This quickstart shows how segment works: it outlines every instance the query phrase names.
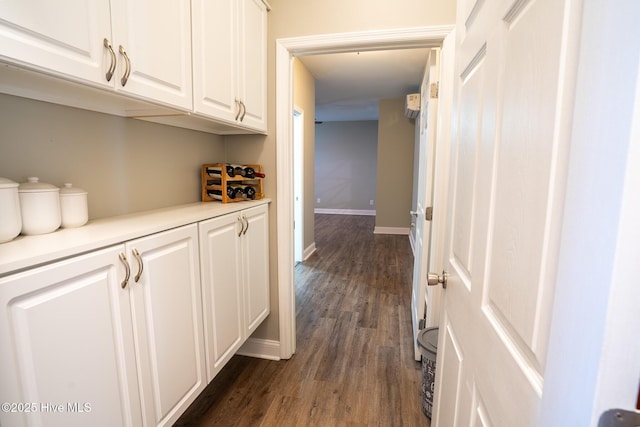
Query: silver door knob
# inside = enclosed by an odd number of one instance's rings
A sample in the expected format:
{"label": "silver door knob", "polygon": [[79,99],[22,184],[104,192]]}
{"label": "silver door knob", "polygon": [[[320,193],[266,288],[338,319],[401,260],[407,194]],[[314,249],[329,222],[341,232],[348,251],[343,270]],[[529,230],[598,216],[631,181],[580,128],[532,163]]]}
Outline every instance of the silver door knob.
{"label": "silver door knob", "polygon": [[436,273],[429,272],[428,275],[427,280],[427,284],[430,286],[434,286],[440,284],[442,284],[443,288],[446,289],[447,283],[448,273],[445,271],[443,271],[441,276]]}

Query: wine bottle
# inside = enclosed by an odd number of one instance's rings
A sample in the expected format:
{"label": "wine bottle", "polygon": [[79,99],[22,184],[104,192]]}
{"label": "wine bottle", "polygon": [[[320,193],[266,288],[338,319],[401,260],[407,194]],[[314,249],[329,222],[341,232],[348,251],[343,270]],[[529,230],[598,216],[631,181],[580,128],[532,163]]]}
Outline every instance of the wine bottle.
{"label": "wine bottle", "polygon": [[256,191],[254,187],[250,185],[234,184],[233,184],[228,187],[233,188],[237,193],[237,196],[240,197],[250,199],[252,200],[255,199],[256,193]]}
{"label": "wine bottle", "polygon": [[[221,178],[222,176],[222,168],[217,166],[213,166],[211,167],[207,167],[206,170],[207,174],[212,177],[217,178]],[[225,169],[228,176],[233,177],[235,176],[235,170],[233,166],[229,165],[225,165]]]}
{"label": "wine bottle", "polygon": [[245,169],[245,177],[248,178],[256,178],[256,177],[260,178],[264,178],[265,176],[265,174],[260,172],[256,172],[254,168],[247,166]]}
{"label": "wine bottle", "polygon": [[233,185],[228,185],[226,191],[227,197],[231,199],[234,199],[242,192],[232,186]]}
{"label": "wine bottle", "polygon": [[221,191],[217,190],[207,190],[207,194],[213,199],[218,200],[222,200],[222,196]]}
{"label": "wine bottle", "polygon": [[243,165],[235,164],[230,164],[229,167],[231,167],[233,170],[234,175],[232,176],[240,176],[244,177],[245,175],[245,169]]}
{"label": "wine bottle", "polygon": [[[234,199],[239,196],[243,197],[242,196],[242,190],[237,188],[233,188],[232,186],[228,186],[226,190],[226,194],[229,199]],[[221,200],[223,199],[221,190],[211,189],[207,189],[207,194],[211,197],[217,200]]]}
{"label": "wine bottle", "polygon": [[215,178],[221,178],[222,174],[221,169],[220,167],[207,167],[206,170],[207,174],[212,177]]}

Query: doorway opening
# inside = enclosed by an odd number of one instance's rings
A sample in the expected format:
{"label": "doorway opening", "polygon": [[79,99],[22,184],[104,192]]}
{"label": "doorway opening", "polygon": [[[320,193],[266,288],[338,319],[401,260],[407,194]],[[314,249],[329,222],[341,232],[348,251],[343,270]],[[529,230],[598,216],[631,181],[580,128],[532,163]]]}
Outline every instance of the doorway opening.
{"label": "doorway opening", "polygon": [[277,211],[278,247],[278,297],[280,358],[288,359],[295,353],[296,339],[295,317],[294,258],[294,234],[293,230],[294,212],[294,180],[293,93],[293,69],[292,60],[294,56],[300,56],[327,53],[354,52],[369,50],[401,49],[423,47],[439,47],[446,36],[453,31],[454,26],[443,26],[371,31],[341,34],[329,34],[276,40],[276,122],[277,192],[278,196]]}

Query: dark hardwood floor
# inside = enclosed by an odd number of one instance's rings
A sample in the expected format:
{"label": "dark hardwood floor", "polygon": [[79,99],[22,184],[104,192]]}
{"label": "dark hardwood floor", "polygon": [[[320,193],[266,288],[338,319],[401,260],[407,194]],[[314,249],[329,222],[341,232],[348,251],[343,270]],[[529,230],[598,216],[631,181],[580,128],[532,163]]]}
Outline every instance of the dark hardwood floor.
{"label": "dark hardwood floor", "polygon": [[411,283],[413,257],[407,236],[373,235],[374,216],[316,215],[316,240],[317,252],[295,267],[297,339],[297,350],[292,359],[283,361],[269,361],[240,356],[235,356],[174,426],[429,426],[429,420],[421,411],[421,372],[419,363],[414,361],[410,313]]}

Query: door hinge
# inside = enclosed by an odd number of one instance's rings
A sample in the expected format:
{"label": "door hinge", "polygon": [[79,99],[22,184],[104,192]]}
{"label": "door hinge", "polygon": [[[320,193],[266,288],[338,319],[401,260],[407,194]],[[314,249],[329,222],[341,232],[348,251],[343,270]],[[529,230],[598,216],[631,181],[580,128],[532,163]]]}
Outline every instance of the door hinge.
{"label": "door hinge", "polygon": [[432,221],[433,215],[433,207],[427,207],[425,210],[425,220],[428,221]]}
{"label": "door hinge", "polygon": [[640,425],[640,412],[620,409],[612,409],[604,412],[601,416],[598,423],[598,427],[635,427]]}
{"label": "door hinge", "polygon": [[430,98],[433,99],[437,99],[439,94],[439,82],[435,82],[430,84]]}

